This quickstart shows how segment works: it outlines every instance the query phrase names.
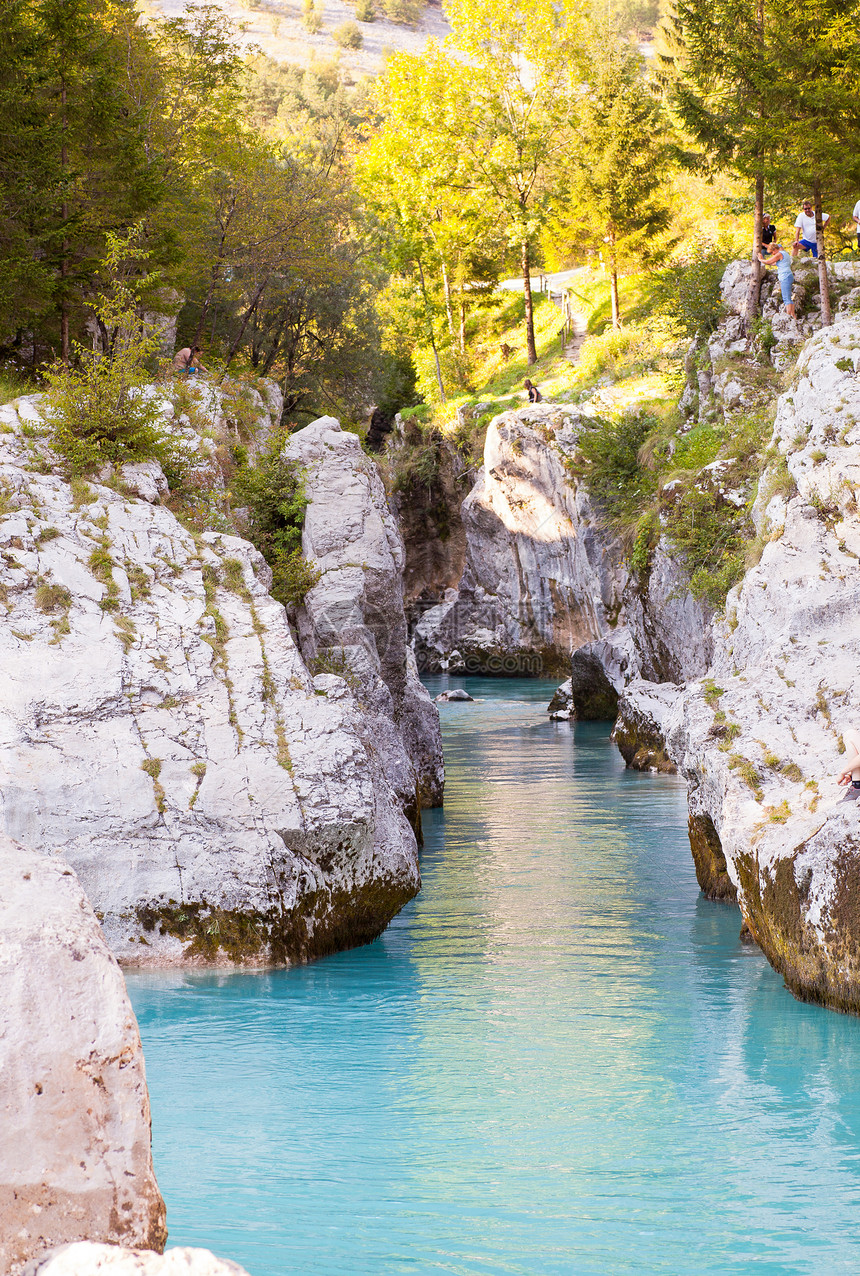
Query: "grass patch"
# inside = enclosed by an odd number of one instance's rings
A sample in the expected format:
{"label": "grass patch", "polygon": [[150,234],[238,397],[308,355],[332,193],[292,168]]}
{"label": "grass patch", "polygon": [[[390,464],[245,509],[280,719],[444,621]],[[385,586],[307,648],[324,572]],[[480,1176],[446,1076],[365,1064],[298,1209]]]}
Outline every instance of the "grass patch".
{"label": "grass patch", "polygon": [[39,388],[36,383],[14,370],[1,370],[0,375],[0,405],[8,403],[20,397],[37,393]]}

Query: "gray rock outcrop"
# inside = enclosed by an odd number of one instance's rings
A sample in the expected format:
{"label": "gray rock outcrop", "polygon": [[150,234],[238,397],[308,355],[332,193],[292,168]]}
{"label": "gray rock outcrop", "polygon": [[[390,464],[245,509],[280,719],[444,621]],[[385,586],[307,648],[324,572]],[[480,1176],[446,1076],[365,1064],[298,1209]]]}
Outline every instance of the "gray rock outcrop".
{"label": "gray rock outcrop", "polygon": [[[373,939],[419,886],[415,835],[405,815],[402,778],[372,736],[381,723],[381,699],[372,705],[373,729],[357,695],[341,677],[313,680],[292,637],[283,607],[268,595],[269,569],[255,548],[239,538],[213,531],[194,536],[164,507],[96,483],[71,485],[32,460],[39,404],[21,400],[0,410],[0,490],[0,588],[7,619],[0,630],[0,766],[0,829],[33,847],[55,849],[73,866],[102,922],[111,949],[123,962],[145,964],[223,961],[264,963],[302,960]],[[414,688],[405,675],[398,709],[414,724],[424,710],[431,734],[437,710],[428,702],[408,716]],[[346,600],[348,573],[340,573],[341,595]],[[362,588],[362,563],[352,584]],[[380,633],[390,618],[379,610]]]}
{"label": "gray rock outcrop", "polygon": [[670,682],[658,684],[637,678],[625,687],[618,699],[618,714],[611,738],[617,745],[627,766],[632,769],[675,773],[676,767],[666,752],[666,738],[673,713],[677,712],[683,693],[682,688]]}
{"label": "gray rock outcrop", "polygon": [[728,596],[725,619],[715,626],[715,654],[710,676],[687,691],[681,716],[668,730],[668,747],[688,780],[692,844],[700,882],[708,895],[737,898],[750,932],[796,995],[843,1009],[860,1011],[860,811],[836,784],[845,729],[860,728],[860,642],[856,625],[860,607],[860,521],[856,495],[860,478],[860,382],[853,370],[853,352],[860,347],[860,325],[855,318],[842,318],[808,342],[799,360],[797,386],[779,400],[772,441],[780,457],[761,481],[754,513],[763,550],[760,562]]}
{"label": "gray rock outcrop", "polygon": [[[657,548],[647,584],[629,572],[623,547],[608,533],[574,467],[579,431],[589,422],[573,408],[542,404],[500,414],[488,427],[482,471],[461,509],[467,544],[465,566],[457,588],[449,588],[442,602],[426,611],[415,626],[414,643],[419,666],[439,669],[456,651],[466,671],[505,674],[568,674],[571,654],[584,648],[579,681],[583,699],[602,703],[601,713],[610,711],[605,682],[618,689],[637,673],[657,681],[700,676],[710,661],[709,611],[690,597],[684,572],[662,544]],[[586,667],[595,669],[596,682],[590,690],[585,681]],[[600,652],[611,652],[612,667],[600,668]],[[624,672],[618,687],[616,675],[623,664]]]}
{"label": "gray rock outcrop", "polygon": [[322,575],[296,613],[301,650],[311,667],[342,670],[353,683],[363,707],[365,748],[378,754],[385,776],[417,830],[421,808],[442,805],[444,773],[438,712],[419,679],[407,633],[403,602],[404,549],[396,519],[389,508],[376,464],[363,453],[357,435],[343,431],[335,418],[322,418],[290,436],[285,454],[304,469],[309,502],[305,515],[302,545],[305,556],[317,564]]}
{"label": "gray rock outcrop", "polygon": [[14,1271],[49,1247],[86,1239],[160,1251],[166,1239],[165,1210],[154,1176],[150,1147],[150,1114],[140,1037],[120,969],[108,949],[97,920],[73,872],[61,858],[37,853],[0,836],[0,1111],[3,1120],[0,1153],[0,1272]]}

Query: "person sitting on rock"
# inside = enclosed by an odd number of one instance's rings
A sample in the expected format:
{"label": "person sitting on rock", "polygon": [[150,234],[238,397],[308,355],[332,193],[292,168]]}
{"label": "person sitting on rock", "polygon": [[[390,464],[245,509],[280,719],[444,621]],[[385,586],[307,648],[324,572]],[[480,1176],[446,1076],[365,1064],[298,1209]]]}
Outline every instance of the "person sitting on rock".
{"label": "person sitting on rock", "polygon": [[173,370],[178,373],[183,373],[188,376],[196,375],[207,371],[200,361],[201,348],[196,345],[192,347],[186,347],[178,351],[173,360]]}
{"label": "person sitting on rock", "polygon": [[777,233],[776,227],[771,221],[769,214],[765,213],[762,216],[761,241],[762,246],[769,245],[775,241]]}
{"label": "person sitting on rock", "polygon": [[844,800],[850,801],[860,799],[860,732],[852,727],[843,732],[843,739],[846,750],[846,760],[843,768],[838,777],[838,784],[851,786]]}
{"label": "person sitting on rock", "polygon": [[783,247],[776,243],[767,248],[762,247],[759,252],[759,259],[764,265],[776,267],[783,300],[788,314],[794,321],[796,317],[792,294],[794,277],[791,265],[791,257]]}
{"label": "person sitting on rock", "polygon": [[[812,258],[817,258],[818,254],[816,219],[811,199],[804,199],[800,213],[795,222],[795,237],[792,247],[792,252],[796,257],[801,249],[811,252]],[[830,215],[822,212],[822,229],[830,219]]]}
{"label": "person sitting on rock", "polygon": [[529,379],[525,379],[524,383],[524,387],[527,391],[528,395],[528,399],[530,403],[537,403],[541,402],[543,397],[538,389]]}

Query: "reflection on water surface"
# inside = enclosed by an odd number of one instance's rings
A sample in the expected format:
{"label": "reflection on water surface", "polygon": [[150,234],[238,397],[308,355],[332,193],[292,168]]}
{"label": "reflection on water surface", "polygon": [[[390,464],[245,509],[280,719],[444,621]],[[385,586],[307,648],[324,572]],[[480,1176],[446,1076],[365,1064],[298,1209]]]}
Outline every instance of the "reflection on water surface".
{"label": "reflection on water surface", "polygon": [[431,686],[464,685],[483,702],[441,705],[448,776],[446,811],[425,813],[424,889],[375,944],[288,972],[240,975],[139,975],[128,978],[146,1049],[159,1183],[167,1201],[171,1244],[204,1244],[260,1276],[312,1273],[828,1273],[860,1270],[860,1102],[860,1021],[796,1003],[758,952],[740,945],[738,911],[700,899],[690,859],[682,785],[674,778],[626,773],[603,724],[551,724],[542,710],[554,687],[533,681],[433,680]]}

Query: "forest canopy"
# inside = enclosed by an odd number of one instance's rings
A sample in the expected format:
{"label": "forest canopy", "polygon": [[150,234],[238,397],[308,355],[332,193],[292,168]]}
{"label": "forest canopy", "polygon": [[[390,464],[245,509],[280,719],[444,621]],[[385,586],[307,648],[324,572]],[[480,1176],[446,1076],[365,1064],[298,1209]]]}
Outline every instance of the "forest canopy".
{"label": "forest canopy", "polygon": [[[764,0],[677,0],[673,7],[651,5],[594,6],[577,0],[447,0],[451,36],[420,54],[393,53],[378,81],[353,83],[338,63],[285,66],[246,48],[217,5],[189,5],[180,18],[143,18],[132,0],[6,0],[0,37],[0,361],[35,375],[57,358],[69,362],[80,344],[104,344],[92,305],[104,291],[108,238],[134,232],[147,265],[140,305],[149,313],[177,319],[177,344],[200,344],[219,367],[275,377],[284,389],[286,418],[297,421],[327,410],[357,421],[376,403],[388,412],[423,395],[441,402],[473,385],[475,340],[491,290],[505,275],[523,279],[523,345],[527,365],[537,357],[531,279],[547,269],[591,263],[611,285],[609,322],[619,330],[626,320],[619,280],[632,271],[660,272],[668,280],[743,231],[750,243],[766,200],[783,218],[804,194],[845,210],[860,193],[860,165],[854,145],[859,107],[858,0],[829,0],[812,14],[783,13]],[[834,248],[852,246],[844,210],[827,229]]]}

